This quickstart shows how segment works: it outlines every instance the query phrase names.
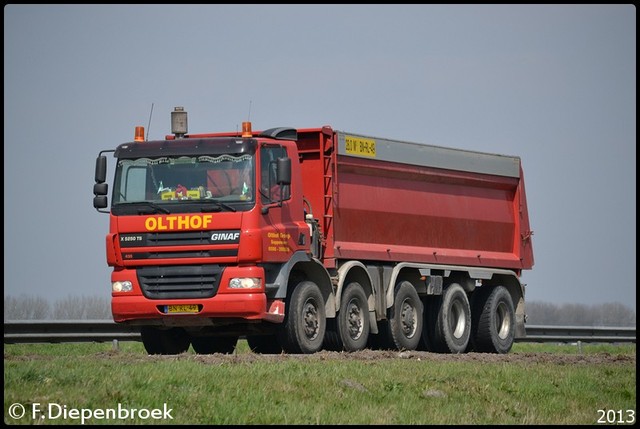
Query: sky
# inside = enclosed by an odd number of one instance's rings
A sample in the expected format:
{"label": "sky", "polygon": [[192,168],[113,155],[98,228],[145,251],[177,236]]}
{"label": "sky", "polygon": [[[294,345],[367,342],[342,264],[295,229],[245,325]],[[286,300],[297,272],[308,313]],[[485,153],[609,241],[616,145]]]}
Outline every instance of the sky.
{"label": "sky", "polygon": [[536,265],[520,279],[526,284],[526,300],[563,305],[617,303],[636,309],[636,8],[632,5],[214,5],[6,5],[4,9],[4,294],[37,296],[53,301],[75,295],[109,297],[111,268],[106,265],[105,242],[110,217],[93,209],[94,166],[98,153],[133,139],[135,126],[143,125],[151,141],[170,134],[170,111],[181,105],[188,113],[189,133],[236,131],[248,119],[256,130],[278,127],[315,128],[330,124],[334,129],[378,137],[514,156],[522,159]]}

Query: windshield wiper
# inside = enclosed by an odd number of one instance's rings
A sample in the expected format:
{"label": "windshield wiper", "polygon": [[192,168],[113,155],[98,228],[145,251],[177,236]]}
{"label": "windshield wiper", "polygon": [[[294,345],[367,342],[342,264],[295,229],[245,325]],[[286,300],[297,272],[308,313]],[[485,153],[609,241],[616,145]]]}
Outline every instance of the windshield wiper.
{"label": "windshield wiper", "polygon": [[206,199],[207,200],[202,200],[199,202],[206,202],[207,204],[212,203],[210,204],[215,204],[215,206],[204,207],[200,207],[202,212],[207,212],[220,211],[222,207],[223,208],[227,210],[232,212],[236,212],[237,210],[232,206],[218,200]]}
{"label": "windshield wiper", "polygon": [[[153,210],[152,213],[156,213],[160,212],[161,213],[170,214],[169,210],[155,203],[148,201],[133,201],[129,202],[122,202],[117,205],[129,205],[127,206],[144,205]],[[149,211],[142,208],[139,208],[138,211],[139,214],[147,214]]]}

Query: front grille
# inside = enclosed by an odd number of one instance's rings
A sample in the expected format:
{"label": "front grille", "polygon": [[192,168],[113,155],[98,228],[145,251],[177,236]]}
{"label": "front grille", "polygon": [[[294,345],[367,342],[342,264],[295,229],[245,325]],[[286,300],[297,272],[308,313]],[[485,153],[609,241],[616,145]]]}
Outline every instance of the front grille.
{"label": "front grille", "polygon": [[176,299],[199,298],[208,298],[214,296],[217,292],[224,267],[217,265],[188,265],[184,266],[164,266],[142,267],[137,269],[138,280],[144,296],[150,299]]}
{"label": "front grille", "polygon": [[[240,230],[213,230],[209,231],[191,231],[152,233],[122,233],[119,238],[123,261],[139,260],[158,260],[176,258],[236,258],[238,254],[238,246],[240,239]],[[206,245],[206,249],[186,249],[186,247],[197,246],[202,247]],[[144,250],[152,247],[156,249],[148,251]],[[222,247],[229,247],[233,245],[231,249]]]}
{"label": "front grille", "polygon": [[193,231],[191,232],[165,233],[148,233],[146,236],[146,245],[151,246],[176,245],[189,245],[208,244],[210,243],[209,238],[212,232],[208,231]]}
{"label": "front grille", "polygon": [[217,257],[236,257],[238,253],[238,249],[224,249],[220,250],[209,250],[187,251],[159,252],[146,252],[124,253],[126,261],[127,260],[163,259],[172,258],[194,258]]}
{"label": "front grille", "polygon": [[177,246],[196,245],[219,244],[239,244],[240,230],[211,230],[209,231],[193,231],[142,233],[126,233],[120,234],[120,244],[121,248],[136,247],[159,246]]}

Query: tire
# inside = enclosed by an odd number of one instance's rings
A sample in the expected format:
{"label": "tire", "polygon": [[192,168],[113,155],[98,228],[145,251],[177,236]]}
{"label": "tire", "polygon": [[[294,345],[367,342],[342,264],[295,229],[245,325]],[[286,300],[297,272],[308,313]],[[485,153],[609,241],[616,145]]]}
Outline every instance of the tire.
{"label": "tire", "polygon": [[416,290],[410,282],[406,281],[402,281],[396,285],[394,293],[394,303],[389,312],[389,329],[388,333],[392,342],[397,350],[416,350],[421,340],[423,325],[423,305],[418,295]]}
{"label": "tire", "polygon": [[513,344],[515,335],[515,313],[514,306],[511,296],[505,287],[501,286],[497,286],[492,289],[487,290],[478,297],[474,310],[477,309],[472,326],[472,336],[473,350],[479,352],[504,354],[509,352]]}
{"label": "tire", "polygon": [[[340,308],[336,320],[335,329],[338,348],[340,350],[351,352],[362,350],[366,348],[370,331],[368,305],[366,295],[361,285],[355,281],[347,285],[342,295]],[[327,335],[333,336],[333,331],[327,331]]]}
{"label": "tire", "polygon": [[285,320],[278,330],[278,339],[284,351],[288,353],[301,354],[313,354],[322,348],[326,330],[326,321],[325,304],[319,287],[311,281],[302,281],[292,290],[285,312]]}
{"label": "tire", "polygon": [[252,352],[260,354],[281,354],[283,350],[279,343],[276,335],[252,335],[247,337],[247,341],[250,348]]}
{"label": "tire", "polygon": [[470,340],[471,330],[471,310],[467,294],[460,284],[453,283],[444,290],[439,307],[436,312],[433,334],[433,345],[437,351],[447,353],[457,354],[466,352]]}
{"label": "tire", "polygon": [[343,351],[343,345],[341,340],[338,334],[337,322],[337,318],[327,318],[327,322],[325,336],[322,349],[330,351]]}
{"label": "tire", "polygon": [[233,336],[228,337],[224,336],[193,336],[191,339],[191,344],[194,350],[198,354],[212,354],[217,353],[228,354],[232,354],[235,350],[239,336]]}
{"label": "tire", "polygon": [[439,347],[436,341],[436,323],[438,314],[442,304],[442,295],[437,295],[435,296],[429,296],[424,302],[424,321],[421,344],[426,351],[443,353],[443,349]]}
{"label": "tire", "polygon": [[188,350],[190,343],[189,336],[180,328],[163,329],[147,326],[143,326],[140,331],[143,344],[148,354],[152,354],[173,355],[182,353]]}

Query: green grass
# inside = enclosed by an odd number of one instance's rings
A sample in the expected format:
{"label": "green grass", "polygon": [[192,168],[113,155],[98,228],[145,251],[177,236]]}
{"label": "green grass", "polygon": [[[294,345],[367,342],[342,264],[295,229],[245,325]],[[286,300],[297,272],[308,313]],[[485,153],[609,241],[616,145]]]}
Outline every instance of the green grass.
{"label": "green grass", "polygon": [[[190,352],[177,356],[148,356],[139,342],[121,342],[117,351],[109,343],[51,344],[5,344],[4,373],[5,424],[80,424],[82,420],[71,415],[75,411],[95,414],[98,410],[123,408],[130,409],[171,409],[171,419],[133,418],[87,418],[84,423],[99,424],[400,424],[597,424],[603,410],[620,411],[623,420],[631,419],[625,410],[636,410],[636,384],[635,345],[610,345],[554,346],[539,344],[517,343],[509,354],[522,359],[485,361],[450,359],[404,359],[396,358],[372,359],[324,358],[320,356],[292,356],[285,358],[252,355],[242,340],[236,356],[198,356]],[[603,356],[607,359],[544,359],[556,355]],[[25,416],[13,419],[9,407],[15,402],[26,408]],[[34,416],[34,404],[43,411]]]}

